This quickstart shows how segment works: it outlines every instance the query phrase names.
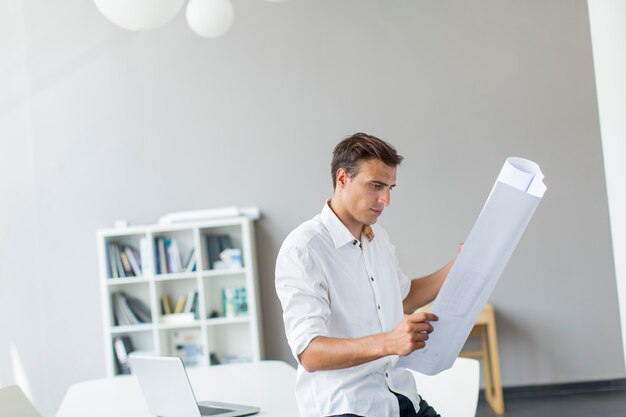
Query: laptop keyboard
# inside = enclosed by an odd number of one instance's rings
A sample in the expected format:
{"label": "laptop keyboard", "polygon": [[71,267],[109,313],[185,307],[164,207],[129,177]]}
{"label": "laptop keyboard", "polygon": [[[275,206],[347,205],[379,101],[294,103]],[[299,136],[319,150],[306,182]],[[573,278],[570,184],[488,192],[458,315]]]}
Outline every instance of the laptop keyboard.
{"label": "laptop keyboard", "polygon": [[201,414],[201,416],[211,416],[223,414],[234,411],[229,409],[224,409],[215,407],[199,406],[199,410]]}

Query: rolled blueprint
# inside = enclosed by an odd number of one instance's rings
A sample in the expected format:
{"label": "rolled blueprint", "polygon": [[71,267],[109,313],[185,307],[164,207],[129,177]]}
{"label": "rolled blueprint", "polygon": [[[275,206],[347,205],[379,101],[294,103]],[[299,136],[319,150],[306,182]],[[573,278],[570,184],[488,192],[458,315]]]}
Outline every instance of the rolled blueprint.
{"label": "rolled blueprint", "polygon": [[430,335],[425,347],[399,359],[397,366],[406,367],[427,375],[434,375],[451,367],[462,348],[483,306],[487,301],[514,250],[544,194],[546,187],[543,183],[543,175],[538,165],[530,160],[511,157],[506,160],[502,169],[480,214],[468,236],[461,251],[432,306],[432,312],[439,316],[439,321],[432,323],[434,330]]}

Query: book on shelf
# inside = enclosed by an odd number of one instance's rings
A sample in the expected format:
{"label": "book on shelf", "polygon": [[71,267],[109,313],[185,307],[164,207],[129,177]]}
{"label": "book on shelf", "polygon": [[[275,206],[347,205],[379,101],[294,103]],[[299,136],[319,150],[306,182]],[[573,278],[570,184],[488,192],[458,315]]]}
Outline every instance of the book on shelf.
{"label": "book on shelf", "polygon": [[155,248],[156,252],[156,260],[157,274],[164,274],[168,273],[168,270],[165,247],[165,238],[160,237],[156,240],[157,244]]}
{"label": "book on shelf", "polygon": [[184,295],[180,295],[176,303],[176,305],[174,309],[174,314],[182,313],[184,308],[185,302],[186,297]]}
{"label": "book on shelf", "polygon": [[127,296],[126,298],[126,302],[134,316],[142,323],[151,323],[151,313],[150,311],[141,300],[133,297]]}
{"label": "book on shelf", "polygon": [[113,247],[114,254],[115,258],[116,266],[117,273],[119,277],[126,277],[123,267],[120,253],[119,246],[114,244]]}
{"label": "book on shelf", "polygon": [[162,315],[172,314],[171,304],[170,302],[169,295],[165,294],[164,293],[161,297]]}
{"label": "book on shelf", "polygon": [[185,312],[193,314],[195,319],[198,320],[200,317],[200,312],[198,309],[198,291],[196,291],[192,294],[191,299],[191,304],[189,307],[189,309],[185,309]]}
{"label": "book on shelf", "polygon": [[195,251],[192,247],[183,258],[180,247],[176,239],[172,239],[164,237],[158,237],[156,240],[156,248],[155,252],[156,260],[157,274],[161,274],[187,272],[192,272],[196,266],[196,258],[194,255]]}
{"label": "book on shelf", "polygon": [[110,242],[107,246],[107,258],[108,256],[107,268],[108,278],[120,278],[140,276],[143,275],[141,265],[142,253],[133,247],[128,245],[124,245],[114,242]]}
{"label": "book on shelf", "polygon": [[184,271],[187,272],[191,272],[195,271],[196,267],[195,247],[194,249],[193,246],[186,256],[183,262]]}
{"label": "book on shelf", "polygon": [[191,291],[186,295],[182,295],[178,297],[175,308],[172,310],[171,308],[169,295],[165,294],[161,295],[162,313],[160,320],[163,323],[175,323],[192,321],[195,319],[199,319],[198,302],[198,291]]}
{"label": "book on shelf", "polygon": [[134,276],[134,273],[131,267],[130,262],[127,255],[125,251],[120,251],[120,255],[123,271],[125,276],[128,277]]}
{"label": "book on shelf", "polygon": [[139,276],[143,275],[141,268],[141,259],[140,252],[129,246],[125,246],[124,250],[134,276]]}
{"label": "book on shelf", "polygon": [[248,315],[248,308],[246,291],[246,287],[226,287],[221,289],[222,295],[223,316],[230,318],[240,316]]}
{"label": "book on shelf", "polygon": [[123,292],[116,292],[112,294],[112,302],[114,321],[114,325],[120,326],[140,324],[141,323],[148,323],[152,322],[150,309],[139,299],[128,295]]}
{"label": "book on shelf", "polygon": [[114,245],[112,244],[108,244],[107,247],[107,256],[108,260],[107,267],[107,276],[110,278],[118,278],[119,276],[117,269],[115,257],[114,252]]}
{"label": "book on shelf", "polygon": [[188,313],[190,313],[193,305],[194,296],[195,292],[193,291],[192,291],[188,293],[185,299],[185,303],[184,305],[183,312]]}
{"label": "book on shelf", "polygon": [[122,374],[130,374],[131,372],[128,361],[129,354],[135,350],[131,338],[128,336],[125,335],[121,336],[116,336],[113,340],[114,353],[116,365],[117,373]]}
{"label": "book on shelf", "polygon": [[167,242],[166,249],[168,257],[168,261],[170,266],[170,272],[175,273],[182,272],[183,270],[181,259],[180,252],[177,242],[175,239],[165,241]]}

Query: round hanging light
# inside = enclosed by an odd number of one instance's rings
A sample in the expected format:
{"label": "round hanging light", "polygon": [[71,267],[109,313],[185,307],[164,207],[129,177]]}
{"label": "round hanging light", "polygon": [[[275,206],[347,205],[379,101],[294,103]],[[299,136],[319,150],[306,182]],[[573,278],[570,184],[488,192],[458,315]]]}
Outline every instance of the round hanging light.
{"label": "round hanging light", "polygon": [[189,26],[197,35],[207,38],[213,38],[223,35],[231,26],[234,19],[234,10],[230,0],[190,0],[186,9],[186,15]]}
{"label": "round hanging light", "polygon": [[94,0],[99,11],[109,20],[113,23],[125,29],[137,31],[143,31],[157,28],[164,25],[174,18],[186,0]]}

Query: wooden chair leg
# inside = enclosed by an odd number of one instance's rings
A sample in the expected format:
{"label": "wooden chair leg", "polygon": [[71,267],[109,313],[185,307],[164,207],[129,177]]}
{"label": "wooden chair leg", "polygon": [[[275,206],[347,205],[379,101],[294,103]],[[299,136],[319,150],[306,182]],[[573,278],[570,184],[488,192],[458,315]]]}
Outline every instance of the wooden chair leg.
{"label": "wooden chair leg", "polygon": [[489,319],[485,330],[487,342],[488,354],[485,362],[489,362],[491,384],[492,386],[488,393],[486,389],[486,397],[491,407],[496,414],[504,414],[504,402],[502,388],[500,367],[495,324],[495,316],[492,309],[489,312]]}
{"label": "wooden chair leg", "polygon": [[488,342],[486,326],[484,325],[478,326],[480,339],[481,349],[481,359],[483,367],[484,374],[485,390],[485,397],[487,402],[491,404],[492,395],[493,391],[493,383],[491,362],[489,358]]}

